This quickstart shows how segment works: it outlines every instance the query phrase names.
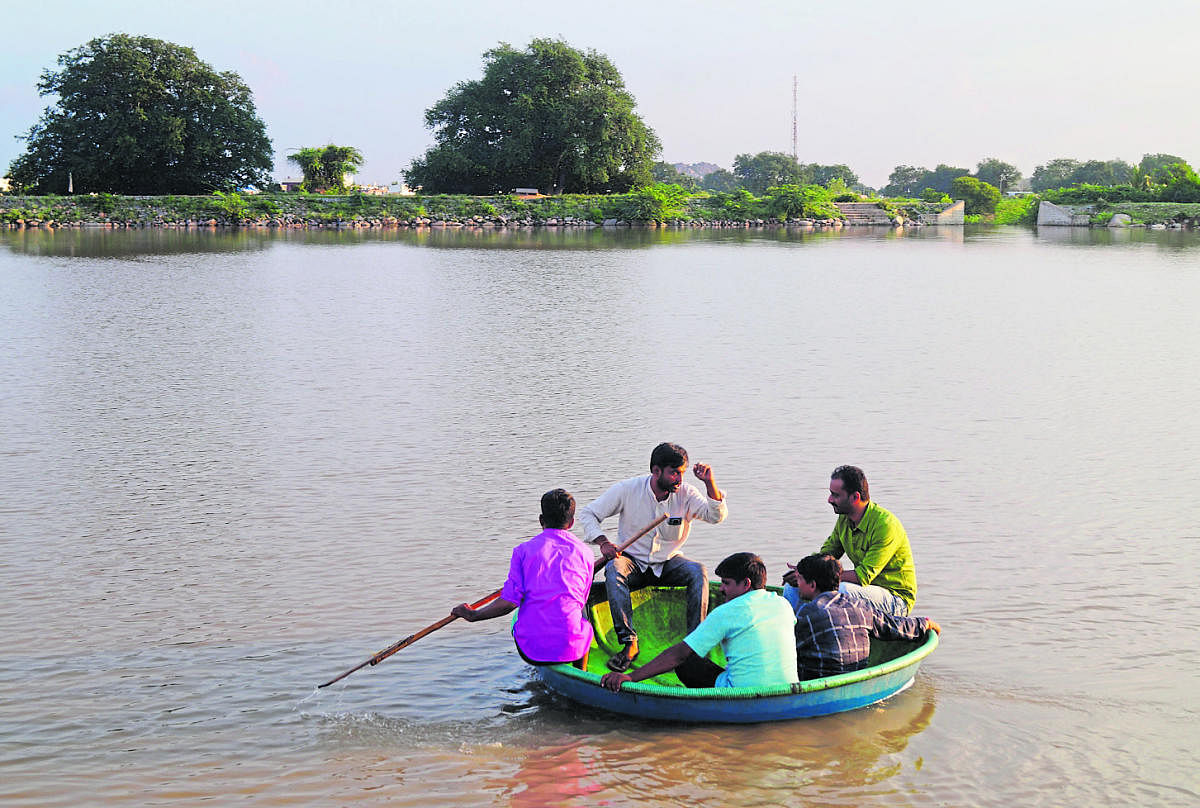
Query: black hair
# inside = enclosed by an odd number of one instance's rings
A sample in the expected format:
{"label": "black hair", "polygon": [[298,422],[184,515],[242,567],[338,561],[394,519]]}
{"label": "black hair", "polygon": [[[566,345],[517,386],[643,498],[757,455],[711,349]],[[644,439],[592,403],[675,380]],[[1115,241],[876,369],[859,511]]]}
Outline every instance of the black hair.
{"label": "black hair", "polygon": [[677,468],[688,465],[688,455],[685,449],[677,444],[668,442],[664,442],[655,447],[652,452],[650,460],[650,468]]}
{"label": "black hair", "polygon": [[801,559],[797,566],[797,573],[815,586],[818,592],[834,591],[839,588],[841,577],[841,562],[833,556],[828,554],[814,554]]}
{"label": "black hair", "polygon": [[766,570],[765,563],[758,555],[747,552],[741,552],[729,556],[718,564],[715,571],[717,576],[723,578],[729,578],[739,582],[745,579],[750,579],[752,589],[764,589],[766,580]]}
{"label": "black hair", "polygon": [[843,465],[834,469],[831,475],[831,479],[839,479],[843,484],[844,489],[848,494],[859,493],[862,501],[866,502],[870,500],[868,483],[864,473],[859,467],[848,465]]}
{"label": "black hair", "polygon": [[576,506],[574,497],[568,492],[561,488],[556,488],[545,493],[541,499],[541,514],[543,527],[554,529],[564,529],[573,523]]}

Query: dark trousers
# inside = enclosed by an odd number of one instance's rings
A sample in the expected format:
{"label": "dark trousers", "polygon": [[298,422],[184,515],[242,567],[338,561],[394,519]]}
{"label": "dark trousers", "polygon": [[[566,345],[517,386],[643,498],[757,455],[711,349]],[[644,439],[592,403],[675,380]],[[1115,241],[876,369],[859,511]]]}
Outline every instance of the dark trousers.
{"label": "dark trousers", "polygon": [[674,556],[663,564],[661,576],[655,576],[648,570],[642,571],[628,555],[621,555],[607,563],[605,570],[605,583],[615,635],[619,643],[626,646],[637,636],[632,624],[632,606],[630,591],[647,586],[683,586],[687,588],[687,602],[686,625],[689,633],[697,627],[707,614],[709,590],[706,568],[701,564],[681,556]]}
{"label": "dark trousers", "polygon": [[714,687],[718,676],[725,669],[705,657],[701,657],[693,652],[689,654],[686,660],[674,669],[675,674],[686,687],[693,688],[701,688]]}

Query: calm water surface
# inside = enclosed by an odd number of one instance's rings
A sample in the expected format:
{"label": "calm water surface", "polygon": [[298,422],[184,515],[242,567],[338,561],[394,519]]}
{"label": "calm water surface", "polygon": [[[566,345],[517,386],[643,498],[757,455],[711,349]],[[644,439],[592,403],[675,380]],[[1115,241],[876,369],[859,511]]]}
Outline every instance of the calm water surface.
{"label": "calm water surface", "polygon": [[[1191,233],[989,230],[817,234],[692,232],[290,234],[143,232],[0,232],[0,801],[15,806],[196,803],[461,805],[816,804],[839,806],[1181,805],[1197,800],[1200,520],[1198,499],[1200,238]],[[823,490],[834,465],[852,462],[867,470],[874,498],[902,518],[914,545],[920,586],[916,611],[944,625],[942,643],[908,691],[875,708],[821,719],[751,727],[649,725],[588,710],[551,697],[514,654],[504,621],[454,625],[325,691],[313,686],[502,583],[511,546],[535,530],[539,494],[561,484],[586,503],[615,480],[645,471],[651,446],[672,439],[712,466],[731,506],[725,524],[695,528],[688,553],[712,566],[731,551],[759,551],[776,581],[787,562],[818,548],[833,523]]]}

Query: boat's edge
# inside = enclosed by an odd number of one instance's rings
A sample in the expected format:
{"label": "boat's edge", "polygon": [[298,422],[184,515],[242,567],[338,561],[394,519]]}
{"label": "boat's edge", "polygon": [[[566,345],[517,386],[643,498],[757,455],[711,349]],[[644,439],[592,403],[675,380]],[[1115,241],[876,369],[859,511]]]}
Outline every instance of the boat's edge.
{"label": "boat's edge", "polygon": [[[921,645],[909,652],[886,662],[856,671],[801,682],[786,686],[766,688],[689,688],[665,686],[647,682],[627,683],[622,686],[622,692],[680,700],[733,700],[815,693],[882,677],[918,663],[934,651],[940,642],[937,632],[930,631]],[[600,675],[578,669],[568,664],[546,666],[544,672],[600,687]]]}

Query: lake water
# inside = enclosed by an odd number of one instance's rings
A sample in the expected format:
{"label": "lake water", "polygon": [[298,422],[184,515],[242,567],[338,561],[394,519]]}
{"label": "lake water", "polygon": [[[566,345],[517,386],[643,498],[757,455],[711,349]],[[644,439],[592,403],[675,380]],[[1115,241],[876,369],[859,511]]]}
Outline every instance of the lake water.
{"label": "lake water", "polygon": [[[929,228],[921,231],[322,232],[0,231],[0,800],[7,806],[214,804],[610,806],[704,804],[873,806],[1176,805],[1197,802],[1200,524],[1199,235],[1189,232]],[[913,543],[920,587],[915,612],[940,621],[943,641],[908,691],[872,708],[825,718],[758,726],[664,726],[609,716],[551,697],[514,653],[505,621],[453,625],[324,691],[314,686],[502,583],[511,546],[536,532],[539,494],[563,485],[585,503],[618,479],[645,472],[652,445],[673,439],[712,467],[730,505],[726,523],[694,528],[687,553],[710,566],[733,551],[759,551],[776,583],[787,562],[817,549],[833,524],[824,489],[836,464],[864,467],[874,499],[901,518]]]}

